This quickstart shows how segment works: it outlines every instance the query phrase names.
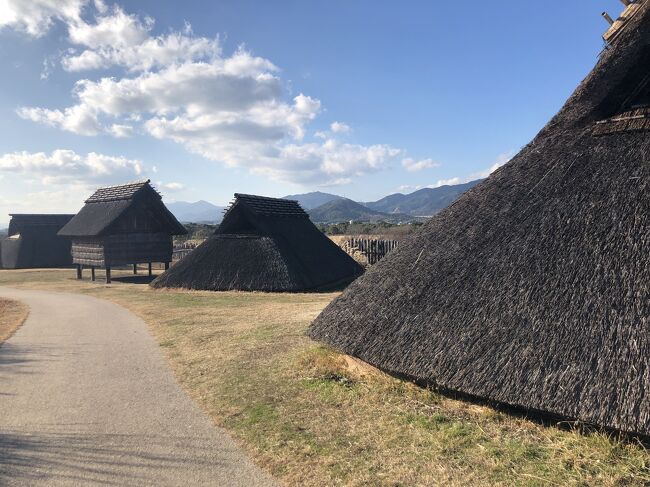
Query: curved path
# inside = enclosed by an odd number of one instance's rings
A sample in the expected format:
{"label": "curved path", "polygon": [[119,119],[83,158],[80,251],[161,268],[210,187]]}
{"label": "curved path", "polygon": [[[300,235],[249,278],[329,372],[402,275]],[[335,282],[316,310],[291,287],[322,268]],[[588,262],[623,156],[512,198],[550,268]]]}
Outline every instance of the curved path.
{"label": "curved path", "polygon": [[72,485],[239,486],[273,485],[273,480],[250,462],[224,430],[214,427],[208,419],[177,385],[157,344],[149,333],[144,322],[119,306],[105,301],[81,295],[0,289],[0,296],[19,300],[29,305],[32,311],[26,322],[0,349],[0,486]]}

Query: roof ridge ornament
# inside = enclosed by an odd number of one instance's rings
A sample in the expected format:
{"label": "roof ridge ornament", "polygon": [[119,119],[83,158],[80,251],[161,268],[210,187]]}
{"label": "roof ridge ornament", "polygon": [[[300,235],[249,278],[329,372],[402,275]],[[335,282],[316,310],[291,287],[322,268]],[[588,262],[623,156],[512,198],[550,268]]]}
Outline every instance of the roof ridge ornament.
{"label": "roof ridge ornament", "polygon": [[608,30],[603,35],[603,39],[606,43],[611,44],[613,43],[632,17],[639,11],[642,4],[643,4],[643,0],[638,0],[634,1],[628,0],[619,0],[626,7],[619,17],[615,20],[606,12],[602,12],[602,17],[607,21],[610,26]]}

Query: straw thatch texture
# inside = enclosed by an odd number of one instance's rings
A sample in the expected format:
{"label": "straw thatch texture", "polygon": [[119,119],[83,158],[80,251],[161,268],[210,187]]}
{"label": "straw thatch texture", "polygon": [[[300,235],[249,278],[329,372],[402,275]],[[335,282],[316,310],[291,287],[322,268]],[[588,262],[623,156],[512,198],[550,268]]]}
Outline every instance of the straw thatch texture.
{"label": "straw thatch texture", "polygon": [[74,215],[54,214],[12,214],[8,232],[8,237],[3,239],[0,248],[0,266],[7,269],[26,268],[53,268],[70,266],[72,262],[70,251],[70,242],[63,238],[57,236],[57,233]]}
{"label": "straw thatch texture", "polygon": [[363,272],[363,268],[317,229],[296,201],[237,194],[235,202],[229,207],[219,228],[215,234],[190,254],[152,282],[152,286],[159,288],[166,287],[211,290],[303,291],[327,288],[349,283]]}
{"label": "straw thatch texture", "polygon": [[650,133],[642,131],[593,132],[597,122],[629,111],[646,96],[650,54],[650,15],[646,1],[639,15],[632,20],[556,117],[511,161],[425,225],[353,284],[315,320],[309,335],[383,369],[432,383],[445,389],[501,403],[586,421],[629,432],[650,434],[650,200]]}
{"label": "straw thatch texture", "polygon": [[60,231],[59,235],[71,238],[73,263],[94,267],[105,267],[148,262],[170,262],[172,255],[172,235],[186,234],[186,230],[165,206],[159,193],[146,181],[98,189],[86,202],[81,211]]}

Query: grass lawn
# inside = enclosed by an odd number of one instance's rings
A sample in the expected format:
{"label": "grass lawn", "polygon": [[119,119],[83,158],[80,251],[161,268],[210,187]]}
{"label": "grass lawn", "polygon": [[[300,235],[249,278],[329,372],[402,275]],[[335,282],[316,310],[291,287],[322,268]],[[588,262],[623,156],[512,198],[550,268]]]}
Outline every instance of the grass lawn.
{"label": "grass lawn", "polygon": [[165,351],[179,381],[220,427],[226,427],[258,463],[286,484],[304,486],[343,485],[393,486],[440,485],[525,485],[529,486],[566,485],[642,485],[650,483],[650,456],[644,447],[633,442],[624,443],[601,432],[581,433],[570,429],[542,425],[485,407],[451,399],[388,376],[351,360],[310,340],[304,334],[310,322],[337,294],[284,294],[154,291],[143,285],[115,282],[111,286],[73,280],[74,271],[4,271],[0,271],[0,286],[78,292],[118,302],[145,320]]}
{"label": "grass lawn", "polygon": [[14,301],[0,298],[0,344],[10,337],[20,326],[24,321],[28,314],[28,307],[21,303]]}

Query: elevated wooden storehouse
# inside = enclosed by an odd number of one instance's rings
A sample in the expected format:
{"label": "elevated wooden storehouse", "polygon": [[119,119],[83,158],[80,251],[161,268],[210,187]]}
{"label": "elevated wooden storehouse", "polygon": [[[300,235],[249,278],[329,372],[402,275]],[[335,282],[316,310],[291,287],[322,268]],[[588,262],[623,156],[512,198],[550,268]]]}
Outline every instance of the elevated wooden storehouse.
{"label": "elevated wooden storehouse", "polygon": [[363,268],[314,226],[307,214],[296,201],[241,194],[235,194],[235,200],[226,211],[223,220],[215,234],[190,254],[152,282],[152,286],[159,288],[164,287],[210,290],[285,291],[292,292],[331,288],[349,283],[363,272]]}
{"label": "elevated wooden storehouse", "polygon": [[64,227],[60,230],[59,235],[72,239],[72,262],[77,265],[77,276],[81,279],[83,266],[91,267],[93,281],[95,276],[95,268],[106,268],[106,281],[111,281],[111,267],[132,265],[135,273],[137,264],[144,263],[149,264],[149,275],[152,262],[162,262],[168,268],[173,252],[172,235],[187,234],[186,230],[165,206],[159,193],[150,184],[150,180],[122,185],[100,188],[88,199],[80,212]]}
{"label": "elevated wooden storehouse", "polygon": [[8,230],[8,235],[0,244],[0,267],[9,269],[30,268],[53,268],[71,266],[72,262],[70,251],[70,240],[57,236],[58,231],[71,220],[74,215],[60,214],[12,214]]}
{"label": "elevated wooden storehouse", "polygon": [[559,112],[524,149],[508,163],[431,220],[352,285],[317,317],[310,330],[312,337],[388,371],[473,397],[643,435],[650,435],[650,164],[650,1],[636,1],[607,36],[610,41],[595,67]]}

